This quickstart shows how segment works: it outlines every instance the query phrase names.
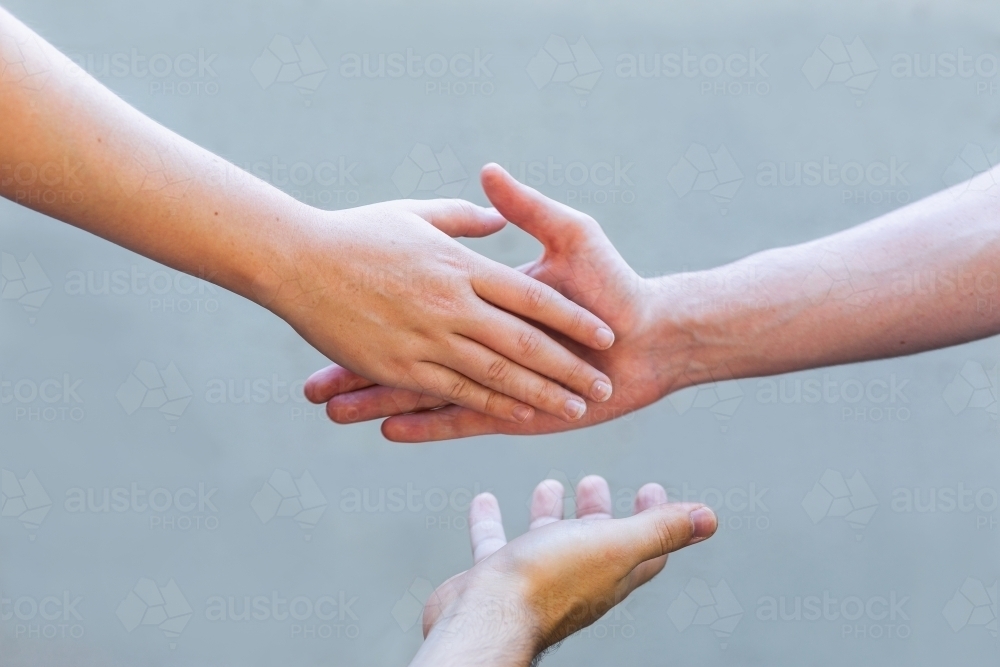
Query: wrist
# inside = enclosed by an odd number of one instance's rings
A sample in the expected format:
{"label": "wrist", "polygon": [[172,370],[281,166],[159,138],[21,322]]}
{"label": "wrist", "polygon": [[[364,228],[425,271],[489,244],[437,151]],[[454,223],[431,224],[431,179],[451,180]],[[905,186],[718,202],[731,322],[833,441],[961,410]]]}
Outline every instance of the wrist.
{"label": "wrist", "polygon": [[483,591],[484,586],[478,585],[471,590],[467,588],[441,614],[411,665],[431,665],[445,667],[473,664],[492,667],[528,667],[545,646],[538,632],[538,625],[530,608],[517,593],[508,587],[494,594]]}
{"label": "wrist", "polygon": [[693,385],[744,377],[746,372],[740,350],[745,341],[747,318],[761,306],[752,284],[737,279],[725,267],[712,270],[674,274],[650,280],[650,294],[648,309],[649,327],[656,342],[656,364],[663,370],[664,384],[661,391],[664,395]]}
{"label": "wrist", "polygon": [[[247,286],[244,295],[287,321],[295,309],[302,306],[307,296],[317,297],[334,277],[329,274],[329,268],[339,264],[331,254],[339,244],[330,241],[338,226],[330,224],[333,213],[316,209],[291,199],[279,208],[268,210],[259,223],[266,229],[261,235],[261,247],[251,252],[248,260],[243,263],[240,280]],[[322,243],[324,258],[328,260],[323,267],[315,266],[315,253]]]}

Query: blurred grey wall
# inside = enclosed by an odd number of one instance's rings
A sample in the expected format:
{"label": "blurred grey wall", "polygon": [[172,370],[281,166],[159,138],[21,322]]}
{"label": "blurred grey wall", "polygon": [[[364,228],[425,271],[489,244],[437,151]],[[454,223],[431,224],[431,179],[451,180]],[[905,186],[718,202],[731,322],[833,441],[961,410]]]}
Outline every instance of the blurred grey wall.
{"label": "blurred grey wall", "polygon": [[[658,480],[674,497],[703,500],[716,508],[722,525],[714,540],[673,556],[661,577],[545,660],[547,664],[822,665],[984,665],[997,656],[998,503],[997,338],[912,357],[701,387],[596,429],[528,439],[490,437],[420,446],[390,445],[373,424],[337,427],[301,397],[301,381],[325,361],[278,319],[233,295],[5,201],[0,204],[4,280],[0,335],[0,665],[400,665],[420,644],[419,608],[429,589],[470,564],[464,518],[471,494],[489,489],[501,499],[509,537],[524,531],[530,490],[545,475],[573,483],[588,472],[607,476],[620,514],[643,483]],[[860,223],[995,165],[1000,144],[1000,6],[984,2],[531,3],[527,2],[198,2],[6,0],[6,7],[145,114],[307,202],[331,209],[401,197],[459,196],[484,203],[475,174],[485,161],[501,162],[541,191],[595,215],[627,260],[643,275],[714,266],[772,246],[803,241]],[[514,228],[470,245],[509,265],[529,260],[539,245]],[[1000,307],[995,282],[983,287],[982,309]],[[268,611],[240,621],[247,596]],[[853,289],[835,265],[820,270]]]}

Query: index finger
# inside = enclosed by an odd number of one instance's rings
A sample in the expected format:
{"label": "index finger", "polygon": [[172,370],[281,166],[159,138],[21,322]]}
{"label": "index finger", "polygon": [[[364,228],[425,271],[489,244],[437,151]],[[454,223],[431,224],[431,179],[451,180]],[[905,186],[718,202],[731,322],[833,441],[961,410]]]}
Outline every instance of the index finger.
{"label": "index finger", "polygon": [[435,200],[402,200],[401,205],[419,216],[441,231],[452,237],[481,237],[490,235],[505,227],[507,220],[494,208],[485,208],[462,199],[437,199]]}

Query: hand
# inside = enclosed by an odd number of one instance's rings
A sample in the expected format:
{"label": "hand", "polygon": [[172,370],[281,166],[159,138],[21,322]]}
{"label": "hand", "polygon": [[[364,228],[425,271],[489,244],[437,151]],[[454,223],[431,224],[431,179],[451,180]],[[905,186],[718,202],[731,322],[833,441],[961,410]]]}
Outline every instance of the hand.
{"label": "hand", "polygon": [[611,493],[605,479],[590,475],[577,484],[577,519],[562,520],[563,486],[554,480],[544,480],[533,492],[529,532],[507,543],[496,498],[488,493],[478,495],[471,504],[469,521],[474,567],[444,582],[429,598],[424,608],[423,627],[427,641],[412,664],[464,664],[463,655],[475,656],[478,664],[526,665],[542,651],[592,623],[663,569],[668,553],[711,537],[718,525],[714,513],[698,503],[668,504],[663,486],[648,483],[636,494],[634,515],[626,519],[612,519]]}
{"label": "hand", "polygon": [[136,111],[0,7],[1,50],[17,56],[0,80],[0,163],[73,166],[73,189],[86,193],[86,205],[60,197],[25,196],[15,179],[0,179],[0,194],[186,273],[209,274],[214,282],[271,309],[332,360],[378,383],[436,397],[514,423],[530,423],[535,407],[565,421],[579,420],[587,408],[583,397],[602,402],[612,393],[609,379],[516,315],[523,315],[585,346],[608,349],[615,338],[609,326],[547,286],[465,248],[448,235],[488,235],[506,224],[500,214],[456,200],[392,202],[330,213],[312,208],[189,142]]}
{"label": "hand", "polygon": [[390,440],[410,442],[446,439],[491,433],[528,434],[556,432],[613,419],[652,403],[668,393],[712,377],[712,371],[693,362],[695,343],[686,326],[676,298],[671,300],[670,285],[640,278],[624,261],[592,217],[554,201],[517,182],[497,164],[485,165],[481,175],[484,191],[501,214],[544,244],[543,256],[519,270],[553,288],[607,322],[616,333],[616,344],[609,350],[593,351],[556,335],[556,339],[610,377],[615,389],[610,401],[590,408],[583,418],[571,424],[541,413],[529,423],[518,424],[493,418],[454,405],[429,411],[445,403],[428,396],[420,397],[388,387],[372,387],[368,380],[335,365],[314,374],[306,384],[306,396],[317,403],[326,401],[330,419],[341,424],[390,416],[382,425],[383,434]]}
{"label": "hand", "polygon": [[[530,424],[535,407],[561,422],[579,420],[587,408],[582,396],[597,402],[611,395],[611,380],[517,315],[529,318],[585,346],[606,350],[613,342],[612,328],[548,286],[471,251],[448,236],[484,236],[498,230],[506,223],[500,213],[457,200],[429,201],[398,201],[333,212],[318,211],[293,246],[293,256],[278,267],[265,267],[253,285],[256,299],[285,319],[308,341],[338,364],[374,381],[410,392],[415,397],[442,399],[504,422]],[[312,385],[306,394],[315,397]]]}

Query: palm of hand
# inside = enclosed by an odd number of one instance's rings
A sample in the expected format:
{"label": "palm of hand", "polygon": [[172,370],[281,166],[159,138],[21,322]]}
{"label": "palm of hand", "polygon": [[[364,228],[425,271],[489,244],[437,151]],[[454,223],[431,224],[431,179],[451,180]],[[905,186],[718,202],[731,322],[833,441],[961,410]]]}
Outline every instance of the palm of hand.
{"label": "palm of hand", "polygon": [[[576,493],[577,519],[562,520],[563,487],[552,479],[538,484],[532,497],[530,531],[507,544],[496,499],[488,493],[476,497],[470,510],[470,535],[475,566],[440,585],[425,604],[423,624],[425,638],[441,622],[462,613],[471,613],[491,624],[523,624],[533,629],[538,651],[591,624],[662,570],[668,557],[663,554],[702,539],[714,531],[714,517],[709,514],[704,526],[694,527],[689,516],[692,505],[666,505],[666,493],[658,484],[647,484],[636,494],[635,513],[662,510],[658,531],[649,524],[639,532],[629,532],[622,520],[612,520],[610,491],[604,478],[589,475],[579,482]],[[498,633],[501,628],[490,628],[490,633]]]}

